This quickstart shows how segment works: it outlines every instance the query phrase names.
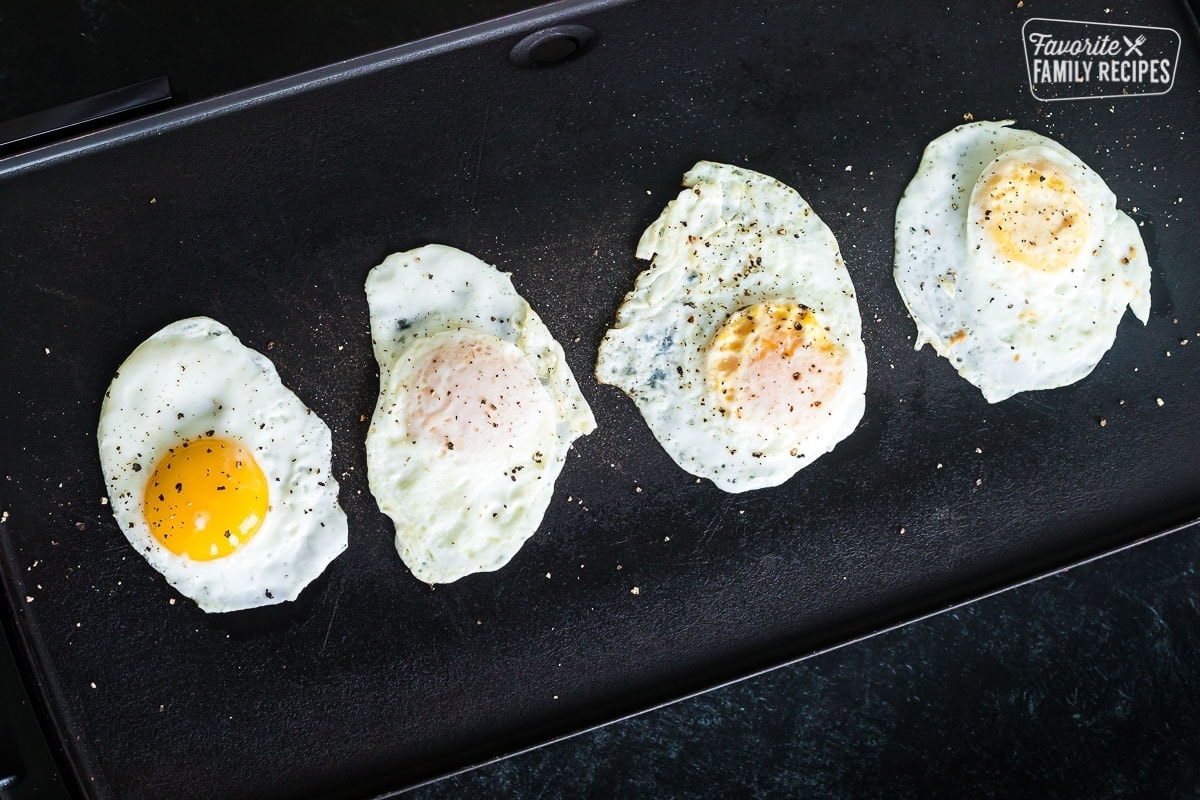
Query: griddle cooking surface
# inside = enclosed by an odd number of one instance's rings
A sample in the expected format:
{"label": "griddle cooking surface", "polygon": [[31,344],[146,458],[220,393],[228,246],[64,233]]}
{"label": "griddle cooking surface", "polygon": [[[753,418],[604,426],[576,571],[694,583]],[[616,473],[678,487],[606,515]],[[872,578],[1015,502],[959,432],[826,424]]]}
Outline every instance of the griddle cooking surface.
{"label": "griddle cooking surface", "polygon": [[[1135,540],[1195,516],[1200,507],[1200,296],[1195,209],[1199,172],[1196,39],[1180,5],[1140,6],[1135,19],[1117,19],[1096,2],[1063,3],[1056,16],[1174,27],[1184,35],[1176,85],[1168,96],[1046,104],[1030,96],[1019,35],[1029,11],[1013,2],[879,5],[849,18],[843,4],[730,3],[724,8],[664,0],[559,14],[595,27],[600,38],[584,57],[546,69],[523,69],[508,62],[510,46],[540,24],[536,13],[464,38],[459,46],[405,47],[298,79],[160,115],[37,157],[0,161],[0,320],[6,390],[0,397],[3,578],[19,631],[69,760],[88,794],[103,797],[345,797],[395,789],[781,663]],[[628,398],[590,378],[597,344],[642,264],[632,257],[637,236],[677,192],[681,174],[701,157],[747,166],[793,185],[836,233],[859,296],[870,368],[866,417],[851,437],[782,487],[730,496],[681,472],[660,449]],[[453,244],[505,269],[562,344],[601,427],[575,445],[540,531],[505,569],[431,589],[412,578],[393,551],[391,527],[367,492],[363,440],[377,385],[361,282],[387,253],[430,242]],[[351,527],[350,547],[293,605],[210,617],[176,594],[126,543],[106,506],[94,435],[101,396],[116,367],[139,342],[168,321],[210,314],[275,362],[282,379],[334,429],[334,461]],[[1154,269],[1150,325],[1125,317],[1111,353],[1078,385],[989,405],[940,358],[911,348],[914,329],[891,279],[892,214],[927,142],[971,116],[1016,122],[1060,140],[1101,174],[1142,229]]]}

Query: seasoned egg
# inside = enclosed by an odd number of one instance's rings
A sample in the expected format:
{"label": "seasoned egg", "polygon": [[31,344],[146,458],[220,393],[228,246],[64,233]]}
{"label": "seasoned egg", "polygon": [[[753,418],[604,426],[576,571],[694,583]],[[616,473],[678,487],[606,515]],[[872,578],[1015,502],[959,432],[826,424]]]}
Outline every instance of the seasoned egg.
{"label": "seasoned egg", "polygon": [[594,418],[565,360],[563,351],[534,311],[516,291],[508,275],[462,251],[440,244],[391,255],[369,273],[366,283],[373,345],[380,372],[380,392],[366,440],[369,485],[380,509],[393,520],[399,556],[418,579],[431,583],[448,583],[475,572],[496,570],[508,562],[540,525],[572,441],[596,428]]}
{"label": "seasoned egg", "polygon": [[917,326],[917,349],[928,342],[993,403],[1023,391],[1062,387],[1088,376],[1111,346],[1127,305],[1144,324],[1150,309],[1150,267],[1137,225],[1116,207],[1116,197],[1094,171],[1059,143],[1032,132],[1011,128],[1011,122],[981,122],[963,125],[931,142],[896,211],[894,280]]}
{"label": "seasoned egg", "polygon": [[765,175],[725,164],[700,161],[683,178],[684,189],[642,235],[635,255],[652,260],[620,307],[614,324],[601,341],[595,372],[598,381],[620,387],[632,398],[655,437],[679,466],[691,474],[711,479],[722,490],[737,492],[780,484],[835,446],[855,429],[865,407],[866,361],[854,289],[832,232],[796,191]]}
{"label": "seasoned egg", "polygon": [[100,459],[115,520],[130,543],[175,588],[208,612],[226,612],[294,600],[347,546],[347,521],[338,501],[338,484],[331,473],[331,436],[328,427],[283,384],[269,359],[243,345],[225,325],[199,316],[170,324],[139,345],[120,366],[103,399],[97,436]]}

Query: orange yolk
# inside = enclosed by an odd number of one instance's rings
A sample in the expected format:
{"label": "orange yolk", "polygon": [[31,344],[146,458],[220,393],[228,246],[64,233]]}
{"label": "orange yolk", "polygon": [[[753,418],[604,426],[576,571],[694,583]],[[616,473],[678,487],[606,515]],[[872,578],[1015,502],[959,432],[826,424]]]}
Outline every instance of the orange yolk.
{"label": "orange yolk", "polygon": [[152,533],[161,544],[174,554],[203,561],[227,556],[246,543],[259,529],[268,512],[268,484],[266,476],[251,453],[238,443],[224,439],[203,437],[191,440],[169,450],[155,466],[146,487],[143,507],[146,521]]}
{"label": "orange yolk", "polygon": [[833,399],[842,381],[843,350],[830,340],[811,309],[789,300],[752,305],[731,315],[714,337],[708,349],[706,367],[709,386],[723,412],[736,418],[786,424],[820,414],[821,407]]}

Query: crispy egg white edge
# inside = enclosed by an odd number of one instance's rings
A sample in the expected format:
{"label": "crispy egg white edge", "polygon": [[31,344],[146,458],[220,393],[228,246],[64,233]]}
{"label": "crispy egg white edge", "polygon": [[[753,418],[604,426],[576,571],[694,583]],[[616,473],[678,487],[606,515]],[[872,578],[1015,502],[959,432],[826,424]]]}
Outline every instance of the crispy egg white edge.
{"label": "crispy egg white edge", "polygon": [[[113,512],[122,533],[136,550],[181,593],[191,598],[206,612],[234,611],[294,600],[348,545],[348,525],[338,501],[339,486],[331,471],[332,438],[328,426],[282,383],[271,360],[242,344],[227,327],[208,317],[195,317],[171,323],[140,344],[121,365],[105,393],[97,433],[100,460]],[[196,562],[165,549],[150,532],[142,508],[144,488],[164,450],[210,430],[239,442],[253,452],[268,479],[270,512],[258,533],[226,558]],[[241,402],[238,407],[200,417],[190,414],[178,421],[175,409],[215,402],[206,397],[202,365],[216,367],[212,375]],[[148,420],[129,427],[123,417],[143,405],[148,396],[160,410],[163,423],[153,429]],[[295,441],[311,442],[316,465],[290,464],[291,448],[282,460],[274,455]],[[318,499],[309,514],[287,497],[289,489]],[[181,395],[170,376],[188,365],[194,370]],[[230,575],[250,575],[247,582],[230,584]],[[229,425],[228,419],[249,419],[249,426]],[[259,399],[263,391],[273,399],[269,404]],[[159,446],[163,451],[148,452],[148,446]]]}
{"label": "crispy egg white edge", "polygon": [[[854,431],[865,410],[866,360],[856,295],[833,233],[795,190],[769,176],[732,165],[701,161],[684,175],[683,190],[641,236],[635,255],[653,262],[638,277],[617,312],[615,323],[601,341],[595,372],[597,381],[622,388],[634,401],[653,434],[676,464],[691,474],[709,479],[725,492],[739,492],[781,484]],[[701,365],[709,342],[730,314],[755,302],[792,300],[811,307],[829,330],[827,335],[847,352],[842,388],[828,423],[823,425],[813,446],[798,459],[782,447],[773,452],[758,439],[748,442],[737,426],[705,406],[707,391]],[[797,274],[782,281],[764,270],[753,280],[722,286],[715,277],[722,272],[723,256],[709,257],[707,251],[729,249],[740,257],[744,245],[770,254],[772,262],[805,265]],[[693,314],[680,298],[685,285],[704,285],[719,299],[705,316]],[[653,386],[654,378],[673,380],[682,365],[688,373],[671,389],[672,404]],[[702,428],[703,432],[693,443],[675,436],[673,430]],[[671,361],[674,341],[683,343],[688,365]],[[703,268],[695,271],[685,254],[694,250]],[[654,347],[646,359],[646,348],[637,346],[639,337]],[[689,315],[697,318],[697,324],[684,324]],[[731,455],[728,443],[738,442]]]}
{"label": "crispy egg white edge", "polygon": [[[380,366],[380,393],[367,438],[369,484],[379,506],[395,523],[397,551],[416,577],[428,583],[448,583],[475,572],[492,571],[504,566],[537,529],[553,496],[554,486],[573,440],[596,429],[596,421],[570,370],[561,347],[529,304],[517,293],[509,275],[470,254],[448,246],[433,244],[389,256],[369,273],[366,282],[375,357]],[[529,361],[552,402],[556,417],[552,451],[540,470],[523,470],[515,477],[527,502],[503,523],[486,522],[467,535],[473,553],[467,557],[459,548],[432,547],[423,530],[429,521],[414,518],[403,498],[385,481],[386,475],[401,476],[422,466],[407,445],[381,433],[402,358],[414,341],[453,330],[481,332],[519,348]],[[472,313],[477,309],[490,309],[492,313]],[[505,532],[496,539],[497,526]]]}
{"label": "crispy egg white edge", "polygon": [[[894,278],[902,298],[917,327],[916,350],[928,342],[993,404],[1022,391],[1055,388],[1073,383],[1089,374],[1115,341],[1116,329],[1127,304],[1144,324],[1148,321],[1150,298],[1150,266],[1136,223],[1116,207],[1116,198],[1100,177],[1077,156],[1055,141],[1033,132],[1012,128],[1013,121],[982,121],[961,125],[929,142],[917,171],[896,208]],[[1084,285],[1093,314],[1106,323],[1097,334],[1085,337],[1088,347],[1071,346],[1072,354],[1056,353],[1043,342],[1034,352],[1027,352],[1022,364],[997,357],[977,366],[975,352],[956,363],[962,352],[952,352],[951,336],[970,327],[967,351],[1014,352],[999,342],[980,337],[991,329],[977,325],[978,316],[963,316],[972,302],[981,301],[980,291],[990,291],[989,297],[1016,289],[1010,286],[974,287],[965,268],[969,258],[967,218],[972,190],[988,165],[1007,152],[1038,147],[1084,184],[1089,211],[1101,220],[1101,241],[1093,242],[1103,255],[1094,263],[1107,265],[1121,280],[1106,282],[1092,291],[1100,276],[1092,274]],[[1053,291],[1054,275],[1036,275],[1030,272],[1024,287],[1034,287],[1041,296]],[[1118,261],[1130,246],[1137,251],[1123,270]],[[999,309],[1028,298],[1006,296]],[[970,294],[962,304],[955,296]],[[950,294],[942,286],[954,287]]]}

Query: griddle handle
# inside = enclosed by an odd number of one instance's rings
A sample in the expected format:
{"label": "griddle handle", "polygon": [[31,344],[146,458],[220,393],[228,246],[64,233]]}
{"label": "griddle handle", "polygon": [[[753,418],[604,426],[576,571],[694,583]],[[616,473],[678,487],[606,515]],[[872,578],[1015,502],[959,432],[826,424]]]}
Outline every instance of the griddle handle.
{"label": "griddle handle", "polygon": [[140,83],[110,91],[5,122],[0,124],[0,152],[10,152],[18,143],[30,143],[34,140],[42,140],[138,110],[164,103],[172,98],[168,79],[164,75]]}

